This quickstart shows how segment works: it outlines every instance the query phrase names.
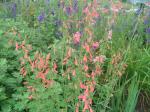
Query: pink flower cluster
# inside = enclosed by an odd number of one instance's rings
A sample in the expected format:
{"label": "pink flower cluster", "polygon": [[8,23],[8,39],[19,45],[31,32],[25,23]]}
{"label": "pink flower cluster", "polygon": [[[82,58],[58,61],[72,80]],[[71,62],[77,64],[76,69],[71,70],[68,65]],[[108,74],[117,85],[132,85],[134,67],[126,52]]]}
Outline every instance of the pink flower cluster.
{"label": "pink flower cluster", "polygon": [[80,42],[81,35],[80,32],[76,32],[73,36],[73,43],[76,45],[78,45]]}

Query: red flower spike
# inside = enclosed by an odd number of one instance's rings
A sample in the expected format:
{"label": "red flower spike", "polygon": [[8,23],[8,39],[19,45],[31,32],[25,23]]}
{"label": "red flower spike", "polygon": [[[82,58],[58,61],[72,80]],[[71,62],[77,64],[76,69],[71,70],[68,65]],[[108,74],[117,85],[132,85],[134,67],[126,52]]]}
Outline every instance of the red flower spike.
{"label": "red flower spike", "polygon": [[20,48],[17,42],[16,43],[16,50],[17,52],[19,48]]}
{"label": "red flower spike", "polygon": [[76,106],[76,111],[74,112],[79,112],[79,103],[77,103]]}
{"label": "red flower spike", "polygon": [[90,53],[90,47],[86,42],[85,45],[83,47],[86,51],[86,52]]}
{"label": "red flower spike", "polygon": [[85,77],[90,78],[90,75],[88,74],[85,75],[87,76]]}
{"label": "red flower spike", "polygon": [[92,53],[89,53],[90,57],[90,61],[92,62],[93,58]]}
{"label": "red flower spike", "polygon": [[41,78],[43,81],[47,79],[46,78],[43,72],[41,70],[41,73],[40,71],[36,77],[37,78]]}
{"label": "red flower spike", "polygon": [[48,53],[46,57],[47,62],[50,58],[50,53]]}
{"label": "red flower spike", "polygon": [[102,69],[98,66],[96,66],[95,74],[96,73],[98,75],[100,75],[102,73]]}
{"label": "red flower spike", "polygon": [[83,99],[81,100],[85,102],[86,100],[86,96],[85,95],[81,95],[77,98],[81,99]]}
{"label": "red flower spike", "polygon": [[96,76],[95,72],[92,71],[91,76],[94,77]]}
{"label": "red flower spike", "polygon": [[84,65],[84,71],[87,72],[88,70],[88,66],[86,65]]}
{"label": "red flower spike", "polygon": [[31,95],[27,98],[30,100],[34,99],[33,98],[33,96]]}
{"label": "red flower spike", "polygon": [[64,58],[63,63],[61,64],[66,65],[67,64],[68,58]]}
{"label": "red flower spike", "polygon": [[54,61],[53,67],[53,71],[56,73],[58,73],[57,69],[57,65]]}
{"label": "red flower spike", "polygon": [[93,10],[92,15],[91,13],[92,17],[97,18],[99,17],[99,13],[95,10]]}
{"label": "red flower spike", "polygon": [[70,47],[67,52],[67,56],[65,57],[70,58],[71,56],[71,54],[72,52]]}
{"label": "red flower spike", "polygon": [[81,82],[80,83],[80,88],[82,89],[86,89],[88,87]]}
{"label": "red flower spike", "polygon": [[46,75],[49,73],[50,69],[51,68],[47,68],[44,73]]}
{"label": "red flower spike", "polygon": [[84,63],[87,63],[87,59],[86,55],[84,55],[83,60]]}
{"label": "red flower spike", "polygon": [[90,92],[93,93],[95,88],[92,86],[90,86]]}
{"label": "red flower spike", "polygon": [[85,103],[84,106],[83,112],[87,112],[85,111],[89,109],[89,107],[88,103]]}
{"label": "red flower spike", "polygon": [[22,67],[20,71],[20,75],[21,74],[24,76],[26,76],[27,72],[25,69],[25,67]]}
{"label": "red flower spike", "polygon": [[90,106],[89,109],[90,107],[90,112],[93,112],[92,108]]}
{"label": "red flower spike", "polygon": [[77,67],[78,63],[78,62],[76,58],[75,57],[74,63]]}
{"label": "red flower spike", "polygon": [[42,70],[41,69],[43,68],[44,64],[45,63],[43,58],[41,57],[39,58],[38,69]]}
{"label": "red flower spike", "polygon": [[73,77],[74,76],[76,76],[76,71],[74,69],[72,72]]}

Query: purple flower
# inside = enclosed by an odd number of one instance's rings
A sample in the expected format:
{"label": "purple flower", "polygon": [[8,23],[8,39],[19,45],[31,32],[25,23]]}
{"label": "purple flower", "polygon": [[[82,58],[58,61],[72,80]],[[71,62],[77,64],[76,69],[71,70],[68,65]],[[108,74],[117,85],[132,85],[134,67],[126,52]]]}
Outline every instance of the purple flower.
{"label": "purple flower", "polygon": [[82,36],[83,35],[83,31],[80,31],[80,35]]}
{"label": "purple flower", "polygon": [[147,20],[144,20],[144,24],[147,25],[145,24],[149,24],[149,20],[145,19]]}
{"label": "purple flower", "polygon": [[62,2],[59,0],[58,1],[57,5],[59,9],[60,8],[64,8],[64,2]]}
{"label": "purple flower", "polygon": [[66,7],[66,13],[69,17],[72,13],[72,8],[70,7]]}
{"label": "purple flower", "polygon": [[78,12],[78,0],[73,0],[73,9],[75,13]]}
{"label": "purple flower", "polygon": [[43,22],[45,18],[45,13],[43,11],[38,17],[38,20],[41,24],[42,20]]}
{"label": "purple flower", "polygon": [[61,20],[57,19],[56,18],[55,22],[54,22],[57,27],[61,26],[62,23]]}
{"label": "purple flower", "polygon": [[12,6],[12,10],[11,8],[12,14],[13,15],[11,16],[16,17],[16,9],[17,7],[16,3],[13,3]]}
{"label": "purple flower", "polygon": [[95,51],[99,46],[99,42],[95,42],[92,44],[92,47]]}
{"label": "purple flower", "polygon": [[146,38],[148,39],[144,39],[144,44],[150,44],[150,38]]}
{"label": "purple flower", "polygon": [[150,28],[147,28],[146,31],[146,33],[150,34]]}
{"label": "purple flower", "polygon": [[55,13],[54,9],[52,9],[51,13],[54,17]]}
{"label": "purple flower", "polygon": [[61,5],[60,0],[59,0],[57,5],[58,7],[59,9]]}
{"label": "purple flower", "polygon": [[141,9],[140,8],[136,10],[138,11],[134,12],[138,15],[142,14],[141,13]]}

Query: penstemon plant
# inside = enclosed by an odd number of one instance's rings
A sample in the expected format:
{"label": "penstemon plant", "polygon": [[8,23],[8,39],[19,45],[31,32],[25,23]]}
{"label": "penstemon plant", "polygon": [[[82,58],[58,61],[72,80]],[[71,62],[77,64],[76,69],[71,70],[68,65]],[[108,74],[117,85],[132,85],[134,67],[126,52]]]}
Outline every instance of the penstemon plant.
{"label": "penstemon plant", "polygon": [[[16,41],[16,52],[20,51],[20,68],[20,73],[24,77],[23,82],[26,91],[22,93],[29,99],[24,101],[26,109],[31,111],[33,109],[37,111],[43,111],[41,110],[48,111],[48,110],[55,111],[77,111],[75,112],[81,111],[85,112],[87,111],[94,112],[93,106],[96,95],[96,87],[98,83],[99,85],[98,79],[103,76],[103,67],[107,58],[105,54],[105,50],[100,47],[108,44],[106,42],[112,39],[112,30],[108,32],[108,37],[105,39],[97,40],[94,34],[94,26],[96,23],[96,19],[101,17],[98,11],[99,3],[95,0],[91,2],[84,1],[85,5],[80,9],[82,16],[75,15],[74,13],[78,9],[74,9],[79,3],[74,3],[69,2],[67,6],[63,7],[63,12],[66,17],[62,24],[63,29],[64,37],[59,44],[60,47],[56,47],[57,43],[52,46],[48,54],[43,52],[37,52],[33,55],[31,45],[27,44],[25,39],[20,44]],[[117,67],[121,58],[120,54],[117,59],[114,57],[113,63],[115,67],[113,71],[113,69],[108,69],[108,74],[115,74],[114,78],[122,76],[122,67]],[[40,23],[44,21],[44,13],[41,13],[38,18],[38,20]],[[47,102],[39,107],[37,107],[38,102]],[[113,82],[112,88],[109,92],[111,93],[116,83]],[[104,101],[106,106],[108,104],[109,100]],[[55,94],[56,99],[51,96]],[[45,96],[42,96],[43,92],[45,93]],[[111,97],[105,96],[109,99]],[[63,103],[61,98],[65,101]],[[23,99],[21,97],[21,103]],[[20,109],[19,107],[15,109]],[[69,107],[72,106],[73,108]],[[73,5],[76,4],[76,6]]]}

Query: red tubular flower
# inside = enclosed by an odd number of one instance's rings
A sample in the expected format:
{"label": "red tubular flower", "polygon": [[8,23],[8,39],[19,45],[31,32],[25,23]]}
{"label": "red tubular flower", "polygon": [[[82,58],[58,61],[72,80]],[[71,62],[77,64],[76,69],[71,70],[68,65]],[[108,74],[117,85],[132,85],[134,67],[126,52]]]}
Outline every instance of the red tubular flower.
{"label": "red tubular flower", "polygon": [[86,52],[90,53],[90,47],[86,42],[84,46],[83,44],[83,48],[87,51]]}
{"label": "red tubular flower", "polygon": [[98,18],[99,17],[99,13],[94,9],[91,15],[93,16],[91,17]]}
{"label": "red tubular flower", "polygon": [[84,106],[83,112],[86,112],[87,109],[88,111],[89,107],[88,102],[86,102],[85,101]]}
{"label": "red tubular flower", "polygon": [[33,96],[31,95],[27,97],[29,98],[27,99],[32,100],[33,98]]}
{"label": "red tubular flower", "polygon": [[42,80],[46,80],[46,78],[43,72],[41,70],[36,77],[37,78],[41,78]]}
{"label": "red tubular flower", "polygon": [[22,67],[20,71],[20,75],[21,74],[24,76],[26,76],[27,72],[25,69],[25,67]]}
{"label": "red tubular flower", "polygon": [[103,72],[102,71],[101,67],[97,66],[96,67],[95,74],[99,75]]}
{"label": "red tubular flower", "polygon": [[65,57],[70,58],[71,56],[71,54],[72,52],[70,47],[67,52],[67,56]]}
{"label": "red tubular flower", "polygon": [[80,88],[85,89],[87,88],[86,84],[85,86],[81,81],[80,84]]}
{"label": "red tubular flower", "polygon": [[86,73],[85,77],[86,76],[88,78],[90,78],[90,75]]}
{"label": "red tubular flower", "polygon": [[74,63],[77,67],[78,63],[78,62],[76,58],[74,59]]}
{"label": "red tubular flower", "polygon": [[84,65],[84,71],[87,72],[88,70],[88,66],[86,65]]}
{"label": "red tubular flower", "polygon": [[66,56],[63,61],[63,65],[66,65],[68,61],[68,60],[71,56],[72,50],[71,52],[71,48],[69,48],[67,52]]}
{"label": "red tubular flower", "polygon": [[72,72],[73,77],[74,76],[76,76],[76,71],[74,69]]}
{"label": "red tubular flower", "polygon": [[53,68],[54,73],[58,73],[57,69],[57,65],[54,61]]}
{"label": "red tubular flower", "polygon": [[82,111],[85,112],[87,111],[85,110],[90,110],[92,112],[92,108],[89,106],[92,104],[92,100],[93,99],[89,98],[90,93],[88,92],[90,92],[88,86],[86,86],[83,84],[81,83],[83,82],[80,82],[80,86],[82,89],[86,89],[85,90],[83,94],[78,96],[78,98],[82,100],[84,103],[84,107]]}
{"label": "red tubular flower", "polygon": [[79,103],[77,103],[76,106],[76,111],[74,112],[79,112]]}
{"label": "red tubular flower", "polygon": [[83,60],[84,63],[87,63],[87,59],[86,55],[84,55]]}
{"label": "red tubular flower", "polygon": [[16,51],[18,51],[19,47],[18,43],[16,41]]}
{"label": "red tubular flower", "polygon": [[43,58],[41,57],[39,57],[38,69],[41,70],[43,67],[45,63]]}
{"label": "red tubular flower", "polygon": [[81,99],[83,99],[81,100],[85,102],[87,97],[85,95],[81,95],[77,98]]}
{"label": "red tubular flower", "polygon": [[68,58],[65,58],[63,61],[63,65],[66,65],[68,60]]}
{"label": "red tubular flower", "polygon": [[46,57],[46,61],[48,61],[50,58],[50,53],[48,53]]}

